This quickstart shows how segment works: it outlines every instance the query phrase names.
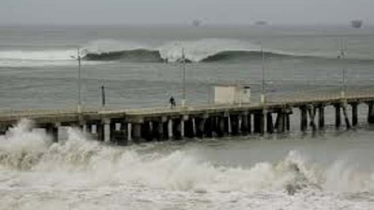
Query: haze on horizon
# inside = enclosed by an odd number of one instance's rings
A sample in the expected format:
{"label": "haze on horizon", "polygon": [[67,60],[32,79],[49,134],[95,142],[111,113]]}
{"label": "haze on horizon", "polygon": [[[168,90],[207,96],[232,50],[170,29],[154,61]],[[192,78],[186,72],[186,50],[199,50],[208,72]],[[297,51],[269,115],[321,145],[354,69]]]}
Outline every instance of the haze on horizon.
{"label": "haze on horizon", "polygon": [[189,24],[196,19],[202,20],[206,24],[251,24],[258,20],[262,20],[267,21],[273,24],[307,24],[325,25],[336,24],[345,24],[354,19],[360,19],[364,20],[365,24],[374,24],[374,14],[372,11],[374,7],[374,0],[368,0],[253,0],[158,0],[157,1],[146,0],[36,0],[2,0],[0,11],[0,25],[7,25],[17,24],[26,25],[36,25],[40,24],[57,25],[104,25],[129,24],[133,25],[156,24]]}

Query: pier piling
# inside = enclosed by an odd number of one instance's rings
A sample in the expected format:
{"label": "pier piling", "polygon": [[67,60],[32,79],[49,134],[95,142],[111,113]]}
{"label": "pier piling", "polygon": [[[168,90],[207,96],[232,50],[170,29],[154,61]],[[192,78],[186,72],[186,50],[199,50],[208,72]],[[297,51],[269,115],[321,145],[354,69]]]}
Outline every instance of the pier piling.
{"label": "pier piling", "polygon": [[343,104],[342,108],[345,121],[346,127],[348,129],[352,128],[351,127],[351,126],[347,113],[347,111],[346,106],[347,108],[346,104]]}
{"label": "pier piling", "polygon": [[370,101],[369,103],[368,101],[368,123],[370,124],[374,124],[374,101]]}
{"label": "pier piling", "polygon": [[335,104],[334,103],[335,111],[335,125],[338,129],[341,125],[341,104],[339,103]]}
{"label": "pier piling", "polygon": [[358,103],[350,103],[352,110],[352,126],[357,126],[358,122]]}
{"label": "pier piling", "polygon": [[317,127],[314,120],[315,118],[316,109],[315,108],[313,105],[309,105],[308,108],[309,117],[310,121],[309,125],[312,127],[313,132],[315,132],[317,129]]}
{"label": "pier piling", "polygon": [[318,106],[318,110],[319,114],[318,112],[319,122],[319,129],[323,129],[325,126],[325,118],[324,111],[325,105],[322,104]]}
{"label": "pier piling", "polygon": [[48,123],[45,127],[46,131],[46,133],[52,137],[52,141],[54,142],[58,142],[58,126],[52,123]]}
{"label": "pier piling", "polygon": [[[267,124],[267,132],[270,134],[274,133],[274,127],[272,114],[273,113],[269,112],[266,114],[267,118],[266,120]],[[279,116],[279,113],[278,114]]]}
{"label": "pier piling", "polygon": [[105,139],[105,131],[104,126],[105,124],[100,121],[96,123],[96,129],[97,139],[100,141],[104,141]]}
{"label": "pier piling", "polygon": [[307,130],[308,125],[307,121],[308,123],[307,111],[307,107],[305,106],[301,106],[300,109],[300,123],[301,131],[303,131],[303,132]]}

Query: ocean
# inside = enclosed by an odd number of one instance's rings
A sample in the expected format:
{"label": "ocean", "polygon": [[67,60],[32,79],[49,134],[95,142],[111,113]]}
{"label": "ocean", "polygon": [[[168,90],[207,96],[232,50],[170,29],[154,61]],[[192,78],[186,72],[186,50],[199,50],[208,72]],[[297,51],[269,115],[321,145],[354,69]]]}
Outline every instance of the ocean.
{"label": "ocean", "polygon": [[[334,128],[333,109],[326,109],[326,129],[322,131],[301,133],[299,126],[298,110],[293,111],[291,132],[286,134],[238,137],[228,137],[220,139],[188,139],[181,141],[168,141],[120,147],[97,142],[78,129],[62,128],[62,141],[54,144],[44,130],[34,129],[31,121],[25,119],[12,127],[0,139],[0,209],[161,209],[302,209],[306,210],[317,209],[374,209],[374,152],[374,127],[367,124],[366,117],[368,109],[366,105],[359,105],[359,125],[352,130]],[[82,58],[81,75],[83,108],[102,108],[102,86],[105,87],[106,109],[129,108],[166,107],[171,96],[180,104],[183,92],[183,66],[180,62],[183,52],[187,61],[185,65],[186,81],[186,102],[188,106],[208,104],[213,103],[213,85],[244,84],[251,86],[253,104],[258,101],[264,79],[267,97],[290,97],[304,94],[335,93],[344,88],[348,91],[368,91],[374,89],[374,28],[369,26],[359,29],[342,26],[210,26],[192,27],[170,26],[0,26],[0,112],[30,109],[76,109],[78,97],[78,69],[77,54],[78,48]]]}

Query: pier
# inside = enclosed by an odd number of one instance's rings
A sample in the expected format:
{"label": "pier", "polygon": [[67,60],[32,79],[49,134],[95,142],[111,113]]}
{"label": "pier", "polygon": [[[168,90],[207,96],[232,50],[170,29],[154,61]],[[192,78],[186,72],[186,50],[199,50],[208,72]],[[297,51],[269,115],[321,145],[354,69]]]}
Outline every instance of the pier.
{"label": "pier", "polygon": [[121,145],[126,145],[134,143],[170,140],[176,140],[188,138],[216,138],[228,136],[243,136],[255,134],[276,133],[285,133],[291,130],[290,122],[295,112],[299,112],[300,130],[304,132],[324,129],[326,125],[325,108],[330,107],[334,108],[335,121],[331,122],[338,128],[344,126],[347,130],[358,125],[358,111],[359,105],[366,105],[367,113],[367,123],[374,124],[374,91],[342,94],[338,93],[332,94],[318,94],[312,95],[304,94],[274,97],[268,97],[266,103],[252,103],[238,104],[189,106],[170,108],[119,109],[84,109],[79,113],[75,110],[32,110],[0,112],[0,134],[5,134],[8,128],[15,124],[23,117],[34,121],[37,128],[42,128],[58,142],[59,127],[64,126],[76,127],[80,128],[100,141]]}

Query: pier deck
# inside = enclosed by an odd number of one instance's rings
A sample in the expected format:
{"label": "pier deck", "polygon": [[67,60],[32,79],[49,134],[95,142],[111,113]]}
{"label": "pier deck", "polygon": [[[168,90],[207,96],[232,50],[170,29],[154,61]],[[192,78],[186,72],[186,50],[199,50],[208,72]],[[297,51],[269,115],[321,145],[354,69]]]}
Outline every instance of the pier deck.
{"label": "pier deck", "polygon": [[[336,111],[336,127],[341,126],[341,112],[347,128],[357,125],[357,105],[364,103],[368,105],[368,123],[374,123],[374,91],[368,90],[367,91],[340,93],[318,94],[303,93],[284,95],[268,96],[265,104],[256,103],[244,104],[217,105],[215,104],[190,106],[170,108],[163,107],[155,108],[131,109],[84,109],[80,114],[75,110],[28,110],[18,111],[12,110],[0,112],[0,132],[4,132],[11,126],[21,119],[26,118],[34,121],[37,126],[53,132],[55,137],[59,126],[75,126],[84,128],[88,131],[96,134],[98,139],[104,141],[105,125],[109,125],[110,135],[109,141],[120,142],[143,139],[149,140],[156,139],[163,139],[206,136],[220,136],[236,134],[261,133],[286,132],[289,128],[289,118],[295,108],[300,109],[300,124],[301,130],[305,131],[309,125],[314,130],[318,129],[314,119],[318,112],[319,129],[324,127],[324,106],[334,106]],[[352,120],[350,121],[346,109],[348,105],[352,106]],[[273,123],[273,114],[278,118]],[[96,125],[95,131],[92,130],[92,125]]]}

